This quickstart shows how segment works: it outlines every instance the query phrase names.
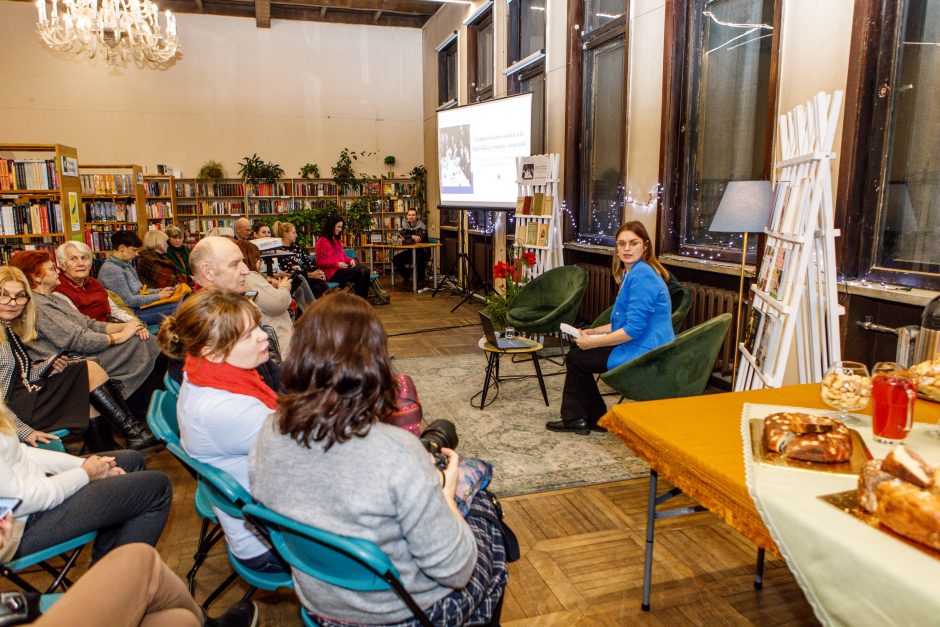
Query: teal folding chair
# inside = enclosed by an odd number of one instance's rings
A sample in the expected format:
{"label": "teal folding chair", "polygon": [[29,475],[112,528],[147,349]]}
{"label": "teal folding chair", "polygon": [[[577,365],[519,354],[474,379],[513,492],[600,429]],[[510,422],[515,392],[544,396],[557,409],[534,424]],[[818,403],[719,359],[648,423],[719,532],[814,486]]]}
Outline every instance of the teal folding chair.
{"label": "teal folding chair", "polygon": [[58,440],[53,440],[46,443],[39,443],[39,448],[65,453],[66,451],[64,444],[62,440],[70,434],[69,429],[58,429],[49,433],[59,438]]}
{"label": "teal folding chair", "polygon": [[[244,517],[268,535],[275,549],[292,567],[309,576],[344,589],[367,592],[389,590],[394,591],[422,625],[430,627],[431,623],[422,609],[406,590],[394,565],[376,544],[368,540],[342,536],[298,522],[257,503],[243,507]],[[301,607],[301,617],[306,625],[315,625],[313,618]]]}
{"label": "teal folding chair", "polygon": [[[92,531],[66,541],[36,552],[12,560],[0,565],[0,576],[5,577],[23,590],[31,592],[40,592],[37,588],[17,574],[27,568],[37,565],[54,577],[52,584],[44,591],[46,595],[61,587],[65,591],[73,582],[67,578],[68,571],[73,567],[84,547],[95,539],[98,531]],[[48,561],[60,556],[64,562],[63,566],[55,567]]]}
{"label": "teal folding chair", "polygon": [[173,395],[178,396],[180,390],[181,384],[171,377],[169,373],[166,373],[163,380],[165,390]]}
{"label": "teal folding chair", "polygon": [[[222,538],[224,534],[202,485],[197,485],[194,501],[196,511],[202,521],[193,565],[186,577],[191,595],[195,590],[195,577],[211,550]],[[183,451],[180,440],[176,411],[177,398],[173,393],[163,390],[157,390],[153,394],[147,416],[148,425],[156,437],[168,445],[173,444],[179,451]],[[187,471],[196,479],[197,475],[190,462],[191,458],[184,453],[185,459],[171,450]]]}
{"label": "teal folding chair", "polygon": [[[252,497],[232,476],[224,471],[189,457],[182,447],[168,442],[167,447],[174,455],[188,457],[197,475],[200,486],[205,492],[211,505],[230,516],[239,519],[243,518],[243,508],[253,503]],[[207,610],[213,601],[217,599],[236,578],[240,577],[250,585],[249,589],[241,600],[247,601],[258,588],[265,590],[275,590],[279,588],[293,588],[293,582],[289,571],[278,573],[260,572],[244,566],[228,549],[229,560],[234,570],[204,601],[203,608]]]}

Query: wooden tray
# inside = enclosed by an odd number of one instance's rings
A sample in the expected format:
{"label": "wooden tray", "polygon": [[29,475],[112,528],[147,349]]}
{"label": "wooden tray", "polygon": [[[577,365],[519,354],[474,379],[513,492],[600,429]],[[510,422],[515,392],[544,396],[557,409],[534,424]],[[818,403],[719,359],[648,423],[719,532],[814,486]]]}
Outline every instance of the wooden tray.
{"label": "wooden tray", "polygon": [[918,550],[935,559],[940,560],[940,551],[914,541],[895,532],[880,522],[876,516],[865,511],[859,507],[857,489],[848,491],[818,496],[819,499],[864,522],[870,526]]}
{"label": "wooden tray", "polygon": [[767,450],[763,445],[764,418],[753,418],[749,421],[753,459],[757,463],[794,469],[842,474],[858,475],[866,461],[871,460],[872,456],[860,434],[855,429],[849,429],[853,447],[851,458],[847,462],[826,463],[789,459],[785,455]]}

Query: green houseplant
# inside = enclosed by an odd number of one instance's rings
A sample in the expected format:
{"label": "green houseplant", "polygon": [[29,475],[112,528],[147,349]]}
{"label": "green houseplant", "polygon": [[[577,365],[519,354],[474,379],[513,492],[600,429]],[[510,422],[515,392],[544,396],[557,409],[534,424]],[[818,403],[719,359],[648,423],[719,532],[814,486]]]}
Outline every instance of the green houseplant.
{"label": "green houseplant", "polygon": [[283,176],[284,172],[283,168],[279,165],[272,162],[266,162],[255,153],[250,157],[246,156],[239,164],[239,170],[238,174],[245,184],[250,186],[258,183],[269,182],[273,183]]}
{"label": "green houseplant", "polygon": [[418,212],[423,220],[427,220],[428,214],[426,203],[426,188],[427,170],[425,166],[421,165],[416,165],[409,173],[410,180],[415,184],[414,197],[418,200],[419,208]]}
{"label": "green houseplant", "polygon": [[224,165],[220,161],[209,160],[202,165],[197,176],[198,179],[223,179],[225,176]]}
{"label": "green houseplant", "polygon": [[[353,167],[353,161],[356,161],[359,157],[368,156],[375,154],[374,152],[355,151],[351,151],[347,148],[343,148],[336,163],[331,169],[332,176],[339,189],[340,194],[344,194],[348,187],[350,188],[358,183],[355,171]],[[368,178],[363,175],[363,179]]]}
{"label": "green houseplant", "polygon": [[314,163],[307,163],[301,167],[298,174],[304,179],[313,178],[319,178],[320,174],[318,164]]}
{"label": "green houseplant", "polygon": [[339,208],[334,200],[316,203],[302,209],[296,210],[286,214],[279,214],[276,218],[282,222],[289,222],[297,228],[298,234],[298,243],[304,247],[312,246],[320,232],[322,225],[326,218],[332,215],[340,215]]}
{"label": "green houseplant", "polygon": [[345,230],[356,240],[361,233],[371,230],[373,223],[372,210],[376,201],[376,197],[362,197],[346,205],[341,214],[344,224]]}
{"label": "green houseplant", "polygon": [[388,178],[394,178],[394,172],[393,170],[396,163],[396,159],[393,155],[389,155],[384,158],[384,163],[389,170],[388,173]]}
{"label": "green houseplant", "polygon": [[514,300],[523,286],[528,282],[530,275],[527,269],[535,265],[536,261],[535,254],[530,251],[525,251],[520,247],[514,246],[511,250],[509,261],[498,261],[493,267],[493,279],[505,279],[505,288],[503,293],[494,290],[485,297],[483,310],[493,321],[495,328],[502,330],[507,326],[507,316]]}

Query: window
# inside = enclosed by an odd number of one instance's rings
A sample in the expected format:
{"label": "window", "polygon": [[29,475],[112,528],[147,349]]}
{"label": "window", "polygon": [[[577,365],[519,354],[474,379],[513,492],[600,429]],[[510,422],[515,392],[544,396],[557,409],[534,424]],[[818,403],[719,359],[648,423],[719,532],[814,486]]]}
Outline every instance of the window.
{"label": "window", "polygon": [[532,93],[532,109],[531,148],[532,154],[540,154],[544,153],[545,93],[544,49],[545,45],[545,0],[512,0],[509,5],[509,25],[508,64],[510,68],[509,81],[509,92],[513,94]]}
{"label": "window", "polygon": [[577,120],[577,131],[569,133],[566,143],[569,156],[565,170],[573,174],[566,179],[566,203],[577,208],[577,237],[582,241],[611,244],[622,217],[626,121],[624,90],[626,65],[626,1],[586,0],[580,7],[581,15],[576,18],[586,24],[584,29],[569,48],[569,67],[578,69],[570,73],[568,87],[569,117]]}
{"label": "window", "polygon": [[457,76],[458,78],[457,38],[454,34],[438,51],[438,63],[439,67],[438,80],[439,93],[438,104],[443,105],[457,101]]}
{"label": "window", "polygon": [[[770,179],[775,97],[774,61],[778,18],[773,0],[693,0],[675,8],[667,23],[667,49],[673,50],[665,69],[668,94],[664,102],[664,122],[665,139],[662,151],[663,222],[669,226],[660,236],[661,251],[728,260],[740,259],[743,234],[711,234],[708,230],[728,181]],[[757,237],[749,238],[748,259],[755,262]]]}
{"label": "window", "polygon": [[545,0],[511,0],[509,4],[509,22],[508,61],[510,66],[545,48],[545,21],[546,13]]}
{"label": "window", "polygon": [[854,98],[850,90],[847,105],[858,111],[857,119],[847,121],[843,149],[848,154],[841,164],[839,209],[843,216],[848,208],[843,271],[861,278],[935,289],[940,288],[940,145],[936,139],[940,133],[940,105],[936,94],[940,93],[940,0],[879,0],[868,8],[872,21],[863,20],[858,27],[853,37],[853,54],[857,53],[860,78]]}
{"label": "window", "polygon": [[494,31],[491,8],[472,23],[468,25],[468,57],[470,61],[468,68],[470,102],[479,102],[493,98],[494,70]]}

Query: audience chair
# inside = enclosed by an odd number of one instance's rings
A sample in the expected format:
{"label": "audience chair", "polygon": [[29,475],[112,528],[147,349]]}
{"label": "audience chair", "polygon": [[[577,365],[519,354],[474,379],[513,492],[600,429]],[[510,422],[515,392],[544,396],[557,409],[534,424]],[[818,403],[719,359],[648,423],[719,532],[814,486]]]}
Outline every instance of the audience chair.
{"label": "audience chair", "polygon": [[[43,593],[48,594],[53,592],[60,587],[65,590],[74,583],[66,576],[76,562],[84,547],[95,539],[98,531],[92,531],[66,541],[31,554],[22,556],[0,565],[0,577],[4,577],[25,591],[37,593],[40,591],[22,578],[18,572],[30,567],[37,565],[54,577],[53,582]],[[47,561],[60,555],[64,564],[57,568]]]}
{"label": "audience chair", "polygon": [[181,384],[171,377],[169,373],[166,373],[163,380],[165,390],[171,394],[178,397],[181,385]]}
{"label": "audience chair", "polygon": [[600,378],[621,395],[621,400],[644,401],[701,395],[704,391],[716,360],[730,326],[731,314],[724,313],[680,334],[672,341],[640,356],[633,360],[601,374]]}
{"label": "audience chair", "polygon": [[64,444],[62,440],[70,434],[69,429],[58,429],[49,433],[58,437],[60,439],[44,443],[39,443],[39,448],[65,453],[66,451]]}
{"label": "audience chair", "polygon": [[560,323],[573,324],[575,320],[588,284],[588,273],[578,266],[562,266],[550,270],[536,277],[524,285],[513,301],[507,316],[507,322],[519,332],[530,334],[541,334],[558,333]]}
{"label": "audience chair", "polygon": [[[191,462],[192,458],[185,454],[181,445],[176,410],[177,396],[170,392],[158,389],[153,395],[147,417],[148,426],[157,438],[168,445],[173,444],[177,451],[183,451],[184,457],[171,450],[187,471],[196,479],[197,475]],[[194,559],[194,563],[186,577],[191,595],[195,590],[195,577],[211,550],[222,538],[224,534],[203,487],[197,484],[194,500],[196,511],[202,521]]]}
{"label": "audience chair", "polygon": [[[176,456],[188,456],[197,474],[200,487],[203,488],[212,506],[235,518],[243,518],[243,508],[253,503],[252,495],[228,473],[190,457],[183,451],[181,446],[174,444],[166,445]],[[290,572],[274,573],[262,572],[250,569],[239,562],[227,548],[233,571],[204,601],[203,606],[206,610],[226,589],[239,576],[251,586],[241,600],[247,601],[259,587],[264,590],[274,590],[285,587],[293,589],[293,583]]]}
{"label": "audience chair", "polygon": [[[692,302],[692,292],[683,286],[683,296],[679,305],[672,313],[671,319],[674,333],[679,334],[679,330],[682,326],[690,310]],[[613,305],[599,315],[591,324],[589,328],[595,328],[604,325],[609,324],[613,307]]]}
{"label": "audience chair", "polygon": [[[342,536],[298,522],[271,510],[256,502],[243,508],[245,517],[257,527],[268,534],[272,544],[278,552],[292,567],[305,574],[329,584],[351,590],[368,592],[392,589],[397,594],[421,624],[427,626],[432,625],[427,617],[404,587],[394,565],[375,543],[367,540]],[[316,625],[311,616],[301,606],[301,617],[306,625]]]}

